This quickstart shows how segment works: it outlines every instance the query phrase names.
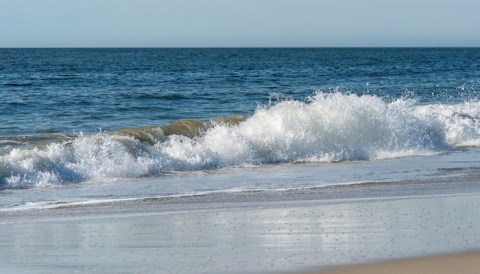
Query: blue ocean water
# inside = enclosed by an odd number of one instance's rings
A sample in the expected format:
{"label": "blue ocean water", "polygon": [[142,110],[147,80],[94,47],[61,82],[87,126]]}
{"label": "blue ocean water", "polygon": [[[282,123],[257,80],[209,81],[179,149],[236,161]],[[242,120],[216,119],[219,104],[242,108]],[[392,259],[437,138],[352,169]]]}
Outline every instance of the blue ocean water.
{"label": "blue ocean water", "polygon": [[[474,165],[478,158],[475,152],[480,145],[480,48],[339,48],[229,49],[0,49],[0,188],[4,191],[18,191],[8,197],[30,193],[28,197],[15,202],[4,202],[5,207],[32,200],[31,190],[36,189],[37,202],[56,198],[40,193],[67,193],[72,185],[95,189],[102,187],[106,197],[125,197],[140,185],[147,189],[153,185],[159,188],[152,192],[142,191],[137,196],[160,195],[181,195],[198,191],[233,189],[249,189],[253,187],[284,188],[308,185],[306,181],[289,185],[289,180],[277,185],[259,176],[251,182],[219,183],[205,187],[185,184],[188,180],[171,179],[172,174],[188,174],[196,179],[195,172],[234,169],[230,175],[264,165],[273,165],[276,173],[283,165],[318,163],[318,169],[330,169],[333,163],[374,162],[399,159],[408,166],[405,157],[427,157],[429,163],[439,155],[464,153],[466,166]],[[344,180],[328,175],[329,182],[349,182],[399,179],[401,171],[396,176],[387,176],[381,172],[370,178],[358,172]],[[73,193],[67,200],[91,199]],[[116,196],[114,190],[129,186]],[[447,161],[440,166],[447,168],[451,163]],[[169,184],[182,187],[165,187]]]}
{"label": "blue ocean water", "polygon": [[209,119],[220,116],[239,115],[252,115],[257,107],[268,104],[270,98],[292,98],[301,101],[318,91],[327,92],[338,91],[374,95],[387,100],[396,99],[409,94],[426,103],[447,103],[462,102],[477,97],[479,88],[480,50],[476,49],[0,49],[0,126],[0,135],[5,136],[32,135],[48,132],[59,132],[69,134],[82,132],[95,133],[100,130],[112,130],[149,125],[159,125],[182,119]]}

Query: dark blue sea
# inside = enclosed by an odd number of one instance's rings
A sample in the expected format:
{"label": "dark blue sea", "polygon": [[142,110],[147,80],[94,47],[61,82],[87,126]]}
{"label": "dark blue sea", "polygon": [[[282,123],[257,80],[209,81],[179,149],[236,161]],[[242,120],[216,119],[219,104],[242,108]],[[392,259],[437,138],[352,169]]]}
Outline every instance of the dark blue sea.
{"label": "dark blue sea", "polygon": [[211,192],[239,192],[251,190],[274,190],[410,180],[448,176],[454,171],[463,176],[470,176],[480,168],[480,48],[378,48],[166,49],[93,49],[0,49],[0,190],[2,208],[20,208],[65,203],[197,194]]}

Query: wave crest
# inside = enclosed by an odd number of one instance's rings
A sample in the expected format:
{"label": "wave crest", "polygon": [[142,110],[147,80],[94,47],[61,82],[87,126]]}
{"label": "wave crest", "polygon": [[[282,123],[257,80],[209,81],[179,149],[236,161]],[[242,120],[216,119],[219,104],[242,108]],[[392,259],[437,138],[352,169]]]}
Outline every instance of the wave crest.
{"label": "wave crest", "polygon": [[[318,93],[304,101],[287,100],[268,107],[260,108],[249,118],[237,116],[204,122],[195,120],[180,121],[164,126],[120,130],[115,132],[56,139],[44,145],[15,146],[10,149],[1,148],[0,165],[0,183],[3,188],[19,188],[46,185],[72,183],[95,180],[149,176],[170,172],[220,168],[228,166],[254,165],[267,163],[317,161],[323,162],[378,159],[412,155],[428,155],[465,146],[480,146],[480,104],[476,102],[467,102],[455,105],[420,105],[413,100],[401,99],[389,103],[376,96],[338,93]],[[4,139],[5,144],[13,143]]]}

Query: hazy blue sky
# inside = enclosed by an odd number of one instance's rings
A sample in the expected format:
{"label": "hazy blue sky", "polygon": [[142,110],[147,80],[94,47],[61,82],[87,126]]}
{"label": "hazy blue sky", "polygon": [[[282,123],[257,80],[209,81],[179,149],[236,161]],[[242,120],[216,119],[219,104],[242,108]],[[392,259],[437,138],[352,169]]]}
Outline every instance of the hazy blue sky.
{"label": "hazy blue sky", "polygon": [[0,47],[167,47],[298,46],[316,46],[320,47],[345,46],[480,46],[480,0],[0,0]]}

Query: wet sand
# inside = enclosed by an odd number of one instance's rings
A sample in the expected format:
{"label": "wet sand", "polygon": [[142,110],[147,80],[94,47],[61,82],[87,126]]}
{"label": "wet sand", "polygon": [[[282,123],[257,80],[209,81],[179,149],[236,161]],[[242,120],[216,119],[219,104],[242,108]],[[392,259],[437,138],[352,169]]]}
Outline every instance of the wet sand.
{"label": "wet sand", "polygon": [[341,190],[337,188],[278,192],[274,193],[224,194],[180,198],[154,199],[90,205],[60,206],[52,209],[0,212],[0,272],[51,273],[256,273],[293,273],[323,270],[336,266],[362,264],[423,256],[454,253],[480,249],[480,194],[474,191],[479,187],[472,183],[455,188],[438,185],[436,193],[426,195],[418,184],[412,188],[399,185],[400,192],[395,191],[395,186],[372,185]]}
{"label": "wet sand", "polygon": [[378,274],[382,273],[397,274],[413,273],[432,274],[449,274],[453,273],[472,274],[478,273],[480,268],[480,252],[472,252],[470,253],[465,253],[449,255],[403,260],[394,261],[376,264],[338,268],[330,271],[312,272],[307,274]]}

